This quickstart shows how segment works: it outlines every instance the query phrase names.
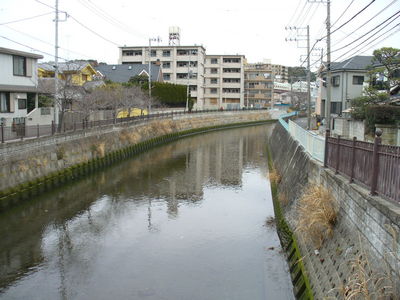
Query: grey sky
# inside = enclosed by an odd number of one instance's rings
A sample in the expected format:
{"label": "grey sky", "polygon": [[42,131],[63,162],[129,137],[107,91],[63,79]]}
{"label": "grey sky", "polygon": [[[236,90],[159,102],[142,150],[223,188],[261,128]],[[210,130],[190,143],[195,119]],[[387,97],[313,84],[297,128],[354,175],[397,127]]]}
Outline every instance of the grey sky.
{"label": "grey sky", "polygon": [[[173,0],[167,1],[155,0],[149,1],[115,0],[59,0],[59,8],[71,16],[65,22],[61,22],[59,29],[60,56],[67,59],[81,58],[85,59],[90,58],[109,63],[118,63],[118,45],[140,46],[148,44],[148,38],[160,36],[162,40],[160,46],[168,43],[168,26],[179,26],[181,30],[181,45],[202,44],[206,49],[208,54],[244,54],[250,63],[270,59],[274,63],[289,65],[299,65],[300,54],[306,54],[306,49],[296,48],[296,42],[285,42],[285,37],[294,37],[294,31],[285,31],[285,26],[305,26],[309,24],[312,37],[311,44],[318,38],[325,35],[324,22],[326,15],[326,4],[310,4],[305,0],[249,0],[245,1],[231,0],[212,1],[208,0],[196,1]],[[54,54],[54,14],[49,6],[55,6],[55,0],[1,0],[0,13],[0,24],[42,14],[50,14],[24,21],[1,25],[0,46],[28,51],[33,50],[6,39],[6,38],[45,52]],[[400,2],[396,0],[377,0],[362,13],[347,25],[332,35],[332,51],[342,47],[373,28],[400,10]],[[395,20],[387,27],[368,40],[362,45],[370,44],[361,50],[361,46],[341,57],[341,55],[365,40],[369,35],[355,43],[332,53],[332,58],[341,60],[352,54],[371,54],[373,49],[385,46],[400,48],[399,19],[394,16],[390,21]],[[332,23],[343,13],[348,5],[352,2],[349,8],[335,25],[333,30],[346,21],[369,3],[372,0],[332,0]],[[345,40],[339,41],[345,36],[369,20],[382,9],[392,3],[387,9]],[[80,25],[77,21],[103,36],[107,41],[101,38]],[[372,41],[397,24],[395,28],[373,42]],[[395,34],[381,43],[377,43],[391,33]],[[322,41],[315,47],[326,47],[326,42]],[[45,60],[53,59],[50,55],[45,55]],[[60,14],[60,18],[64,20],[64,14]],[[305,42],[298,42],[303,46]]]}

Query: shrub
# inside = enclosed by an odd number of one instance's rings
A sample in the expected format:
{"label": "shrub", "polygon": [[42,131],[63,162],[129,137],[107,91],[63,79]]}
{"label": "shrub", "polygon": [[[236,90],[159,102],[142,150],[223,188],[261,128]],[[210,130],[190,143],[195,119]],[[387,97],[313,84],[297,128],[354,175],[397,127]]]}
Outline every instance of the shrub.
{"label": "shrub", "polygon": [[375,124],[396,124],[396,122],[400,121],[400,106],[388,105],[371,105],[367,106],[365,110],[366,124],[369,132],[374,132]]}

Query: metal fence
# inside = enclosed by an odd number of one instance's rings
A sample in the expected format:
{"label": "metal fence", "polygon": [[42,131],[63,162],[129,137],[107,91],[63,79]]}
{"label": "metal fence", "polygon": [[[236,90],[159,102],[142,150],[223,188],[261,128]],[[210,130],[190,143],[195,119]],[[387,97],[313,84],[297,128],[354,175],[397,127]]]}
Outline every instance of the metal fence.
{"label": "metal fence", "polygon": [[147,115],[143,115],[135,117],[119,118],[95,121],[70,122],[66,122],[59,126],[53,122],[51,124],[41,125],[35,125],[29,126],[25,124],[14,124],[10,126],[6,126],[0,125],[0,139],[2,143],[21,140],[53,135],[59,133],[64,133],[71,132],[108,125],[126,123],[132,123],[136,124],[143,123],[157,119],[173,118],[174,116],[183,115],[188,115],[209,113],[216,112],[220,113],[264,110],[266,109],[248,108],[242,109],[209,110],[179,111],[158,112]]}
{"label": "metal fence", "polygon": [[347,176],[350,182],[354,181],[363,185],[370,189],[372,195],[378,194],[400,203],[400,146],[382,145],[380,136],[377,136],[374,143],[363,142],[356,139],[350,140],[339,138],[330,137],[328,132],[326,137],[325,166],[335,170],[335,172]]}
{"label": "metal fence", "polygon": [[313,132],[305,129],[300,126],[293,121],[289,120],[289,124],[288,125],[290,134],[296,139],[305,150],[307,152],[311,155],[311,157],[321,162],[321,164],[324,160],[325,144],[325,138],[320,136]]}

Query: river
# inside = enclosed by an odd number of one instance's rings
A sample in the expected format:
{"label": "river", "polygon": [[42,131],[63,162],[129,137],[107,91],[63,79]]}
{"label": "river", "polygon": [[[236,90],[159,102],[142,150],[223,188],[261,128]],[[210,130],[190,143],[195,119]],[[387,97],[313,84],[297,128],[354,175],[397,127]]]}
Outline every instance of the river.
{"label": "river", "polygon": [[112,299],[187,300],[203,299],[217,300],[294,299],[288,269],[274,225],[266,221],[273,217],[273,207],[268,176],[266,149],[267,134],[272,128],[270,124],[215,132],[190,137],[158,147],[79,180],[65,185],[27,201],[0,215],[0,299]]}

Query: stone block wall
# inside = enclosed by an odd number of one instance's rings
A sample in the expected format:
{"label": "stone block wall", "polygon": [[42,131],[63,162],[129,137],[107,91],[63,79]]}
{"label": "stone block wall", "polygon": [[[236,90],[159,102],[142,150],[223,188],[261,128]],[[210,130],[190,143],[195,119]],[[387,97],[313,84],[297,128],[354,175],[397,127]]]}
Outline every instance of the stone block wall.
{"label": "stone block wall", "polygon": [[[376,279],[386,277],[392,289],[397,289],[396,296],[400,296],[400,205],[375,196],[370,196],[367,190],[355,184],[349,184],[348,179],[322,167],[319,163],[311,159],[291,137],[281,125],[277,123],[270,139],[269,145],[275,166],[283,178],[279,186],[279,193],[284,193],[288,200],[288,204],[283,208],[286,219],[297,238],[301,249],[304,264],[316,299],[323,299],[328,296],[332,299],[342,299],[349,282],[355,278],[356,274],[352,267],[361,254],[368,259],[372,270],[370,284]],[[308,184],[321,184],[327,188],[338,202],[339,206],[338,220],[335,225],[332,237],[325,240],[321,248],[317,249],[295,231],[298,218],[297,207],[299,199]]]}
{"label": "stone block wall", "polygon": [[108,153],[122,149],[131,145],[164,135],[197,128],[271,119],[267,111],[239,111],[233,112],[179,115],[163,119],[154,120],[147,123],[138,124],[134,122],[102,126],[72,133],[64,134],[7,144],[0,144],[0,192],[27,182],[35,180],[77,164],[84,163],[98,157],[102,157]]}

